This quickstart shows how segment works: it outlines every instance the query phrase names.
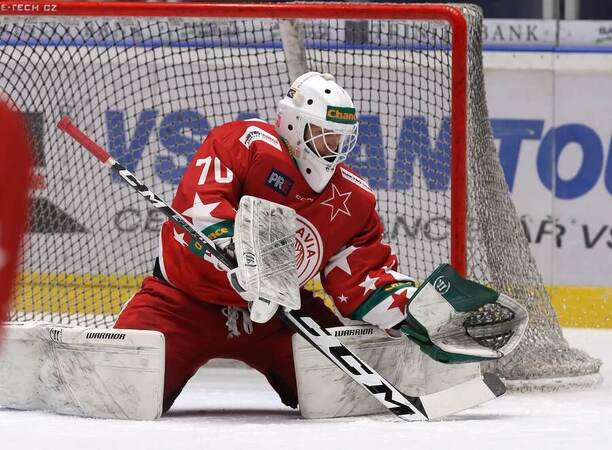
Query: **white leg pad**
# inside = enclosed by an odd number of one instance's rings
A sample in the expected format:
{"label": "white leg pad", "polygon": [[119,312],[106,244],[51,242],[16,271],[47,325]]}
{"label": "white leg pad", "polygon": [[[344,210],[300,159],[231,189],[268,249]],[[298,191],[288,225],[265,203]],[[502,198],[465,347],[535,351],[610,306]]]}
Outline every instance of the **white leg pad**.
{"label": "white leg pad", "polygon": [[41,322],[8,323],[3,326],[4,338],[0,348],[0,406],[24,410],[43,410],[64,414],[101,418],[153,420],[161,416],[163,395],[165,346],[163,333],[137,330],[93,329],[57,325]]}
{"label": "white leg pad", "polygon": [[[480,364],[476,363],[460,364],[443,364],[432,359],[423,353],[418,346],[404,336],[392,337],[376,326],[350,326],[327,329],[337,338],[402,392],[406,394],[419,396],[441,391],[470,380],[481,380]],[[293,350],[300,410],[304,418],[322,418],[341,417],[382,413],[387,411],[370,394],[341,371],[300,336],[296,334],[293,337]]]}

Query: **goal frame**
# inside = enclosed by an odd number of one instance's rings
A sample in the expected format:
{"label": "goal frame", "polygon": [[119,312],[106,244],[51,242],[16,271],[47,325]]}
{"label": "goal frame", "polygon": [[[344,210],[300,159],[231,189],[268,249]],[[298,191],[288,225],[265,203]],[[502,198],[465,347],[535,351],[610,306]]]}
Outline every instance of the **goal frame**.
{"label": "goal frame", "polygon": [[440,4],[309,3],[267,4],[229,3],[144,3],[128,2],[122,3],[96,2],[7,1],[0,4],[0,16],[56,16],[129,17],[258,18],[285,19],[348,19],[427,20],[446,21],[449,25],[452,37],[450,50],[451,68],[451,129],[450,220],[450,263],[460,275],[467,276],[467,149],[468,67],[467,57],[468,27],[466,19],[456,6]]}

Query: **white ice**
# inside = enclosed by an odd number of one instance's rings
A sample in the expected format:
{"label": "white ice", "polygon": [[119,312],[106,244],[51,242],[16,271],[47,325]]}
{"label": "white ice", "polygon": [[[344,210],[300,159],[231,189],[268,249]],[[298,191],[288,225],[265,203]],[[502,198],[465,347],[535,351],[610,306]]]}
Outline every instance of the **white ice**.
{"label": "white ice", "polygon": [[582,349],[603,361],[603,384],[589,391],[540,394],[508,394],[481,406],[439,421],[408,423],[389,415],[323,420],[305,420],[295,411],[283,406],[261,375],[248,369],[203,368],[190,382],[169,413],[158,421],[146,422],[87,419],[63,416],[42,412],[25,412],[0,409],[0,450],[89,450],[104,449],[131,450],[250,449],[316,450],[323,449],[438,450],[506,450],[589,450],[612,449],[612,330],[585,330],[567,329],[563,331],[571,345]]}

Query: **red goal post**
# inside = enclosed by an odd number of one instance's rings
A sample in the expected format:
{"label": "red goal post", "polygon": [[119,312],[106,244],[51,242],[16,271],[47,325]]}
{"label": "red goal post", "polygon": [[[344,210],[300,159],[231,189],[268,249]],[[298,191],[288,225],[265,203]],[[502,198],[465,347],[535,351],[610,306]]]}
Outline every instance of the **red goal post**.
{"label": "red goal post", "polygon": [[451,113],[453,118],[451,124],[451,215],[450,264],[463,276],[467,275],[466,215],[467,197],[466,189],[467,107],[467,45],[468,29],[466,19],[459,9],[451,5],[437,4],[301,3],[271,4],[225,3],[148,3],[126,2],[113,3],[95,2],[6,2],[0,6],[0,13],[7,15],[27,15],[111,17],[192,17],[304,19],[343,19],[442,20],[449,23],[453,38],[451,44]]}

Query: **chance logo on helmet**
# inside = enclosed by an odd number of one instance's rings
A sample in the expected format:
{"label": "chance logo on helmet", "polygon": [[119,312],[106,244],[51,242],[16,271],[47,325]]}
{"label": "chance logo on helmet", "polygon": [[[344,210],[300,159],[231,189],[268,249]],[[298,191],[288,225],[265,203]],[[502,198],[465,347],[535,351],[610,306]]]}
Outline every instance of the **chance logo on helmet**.
{"label": "chance logo on helmet", "polygon": [[354,108],[348,108],[332,106],[327,107],[326,119],[330,121],[339,123],[348,124],[353,124],[357,123],[357,119],[356,112]]}
{"label": "chance logo on helmet", "polygon": [[304,179],[315,192],[322,192],[335,172],[336,167],[345,160],[356,144],[358,129],[357,114],[353,103],[348,93],[335,82],[333,75],[314,72],[309,72],[297,78],[283,99],[279,102],[275,126],[278,133],[289,148]]}

